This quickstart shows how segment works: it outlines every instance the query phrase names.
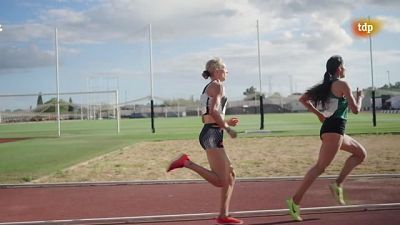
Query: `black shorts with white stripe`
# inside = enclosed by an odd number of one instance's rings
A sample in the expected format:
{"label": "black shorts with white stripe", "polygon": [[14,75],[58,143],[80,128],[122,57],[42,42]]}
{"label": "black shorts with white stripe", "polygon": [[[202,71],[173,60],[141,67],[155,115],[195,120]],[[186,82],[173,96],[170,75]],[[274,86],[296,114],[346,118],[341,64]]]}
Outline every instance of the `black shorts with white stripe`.
{"label": "black shorts with white stripe", "polygon": [[200,144],[204,150],[211,149],[220,148],[224,148],[223,143],[223,131],[217,124],[213,123],[208,123],[210,124],[204,124],[202,131],[200,132],[199,139]]}

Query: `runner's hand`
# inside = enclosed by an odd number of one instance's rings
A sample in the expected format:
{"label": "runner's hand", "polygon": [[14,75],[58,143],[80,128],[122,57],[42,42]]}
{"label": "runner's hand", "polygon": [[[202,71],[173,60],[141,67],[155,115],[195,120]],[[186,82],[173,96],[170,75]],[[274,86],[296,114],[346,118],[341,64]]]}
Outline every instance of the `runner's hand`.
{"label": "runner's hand", "polygon": [[227,122],[227,123],[229,126],[233,126],[233,127],[237,125],[239,122],[238,118],[234,117],[232,118],[230,118]]}
{"label": "runner's hand", "polygon": [[321,113],[318,117],[318,118],[322,124],[324,121],[325,121],[326,117]]}

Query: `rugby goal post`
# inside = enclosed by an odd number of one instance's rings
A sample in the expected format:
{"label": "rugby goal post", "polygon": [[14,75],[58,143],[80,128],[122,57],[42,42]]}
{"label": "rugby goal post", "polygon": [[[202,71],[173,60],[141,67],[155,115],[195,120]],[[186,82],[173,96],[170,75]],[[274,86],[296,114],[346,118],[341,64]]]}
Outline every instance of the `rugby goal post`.
{"label": "rugby goal post", "polygon": [[[62,107],[66,108],[73,107],[66,100],[55,100],[58,93],[42,93],[4,94],[0,95],[0,124],[8,123],[29,122],[46,121],[73,120],[91,120],[107,118],[116,120],[116,132],[120,134],[120,115],[118,90],[109,90],[107,91],[70,92],[59,93],[60,96],[66,96],[70,98],[78,96],[81,96],[80,103],[73,104],[74,111],[67,110],[61,115],[57,115],[57,105],[62,105]],[[50,96],[51,100],[47,104],[45,103],[32,107],[38,98],[39,94],[41,96]],[[61,133],[61,126],[58,126],[58,132]]]}

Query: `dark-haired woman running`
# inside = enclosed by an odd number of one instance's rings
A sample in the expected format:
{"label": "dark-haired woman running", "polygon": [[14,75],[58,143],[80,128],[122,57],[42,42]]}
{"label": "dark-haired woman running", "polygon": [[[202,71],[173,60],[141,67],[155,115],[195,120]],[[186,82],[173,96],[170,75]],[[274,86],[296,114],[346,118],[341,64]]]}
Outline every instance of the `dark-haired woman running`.
{"label": "dark-haired woman running", "polygon": [[[320,137],[322,142],[317,162],[307,173],[298,189],[293,197],[287,200],[290,215],[294,220],[301,221],[300,210],[300,203],[305,193],[319,175],[321,175],[330,164],[340,149],[352,154],[346,161],[337,179],[329,187],[334,197],[340,204],[344,205],[343,190],[342,184],[351,171],[365,159],[367,154],[365,149],[361,144],[351,137],[345,134],[345,127],[347,119],[348,107],[355,114],[360,113],[363,92],[357,89],[355,98],[352,94],[351,89],[347,82],[342,79],[346,76],[342,56],[333,56],[326,62],[326,70],[323,82],[306,91],[301,97],[299,101],[310,111],[315,114],[322,123],[320,133]],[[316,107],[320,105],[324,110],[324,112],[319,111]]]}

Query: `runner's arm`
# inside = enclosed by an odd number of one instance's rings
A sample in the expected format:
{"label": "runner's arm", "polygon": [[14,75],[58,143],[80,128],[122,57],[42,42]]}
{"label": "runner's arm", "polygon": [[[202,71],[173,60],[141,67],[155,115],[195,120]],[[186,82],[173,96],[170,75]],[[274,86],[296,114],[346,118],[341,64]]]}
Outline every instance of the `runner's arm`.
{"label": "runner's arm", "polygon": [[325,119],[325,117],[322,112],[319,111],[312,103],[309,97],[305,94],[304,94],[300,97],[299,101],[307,108],[307,110],[315,114],[322,123]]}
{"label": "runner's arm", "polygon": [[348,101],[350,110],[355,114],[358,114],[361,110],[362,104],[362,100],[364,96],[363,92],[357,88],[356,94],[356,98],[354,98],[353,94],[352,94],[350,86],[346,83],[348,82],[343,81],[340,86],[343,92],[343,94]]}

